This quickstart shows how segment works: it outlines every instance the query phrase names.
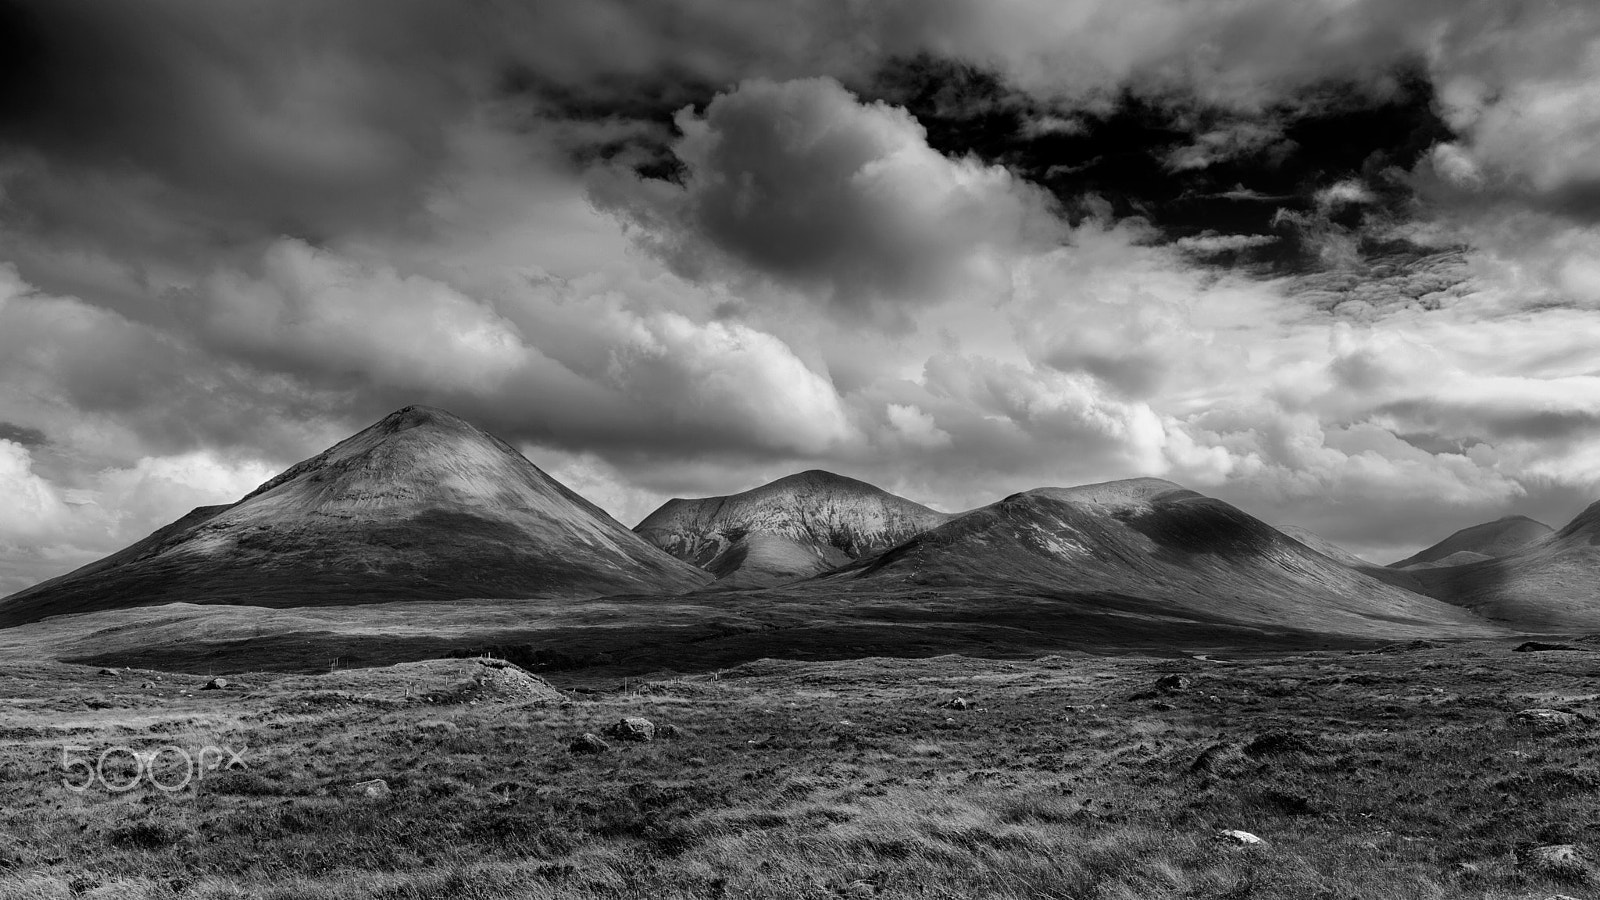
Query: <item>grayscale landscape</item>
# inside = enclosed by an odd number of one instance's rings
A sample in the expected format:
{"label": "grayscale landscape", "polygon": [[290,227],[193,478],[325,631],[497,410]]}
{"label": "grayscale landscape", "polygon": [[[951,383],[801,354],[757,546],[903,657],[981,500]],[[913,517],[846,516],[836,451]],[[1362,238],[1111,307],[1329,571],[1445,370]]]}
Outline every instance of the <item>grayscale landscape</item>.
{"label": "grayscale landscape", "polygon": [[1589,0],[583,0],[0,0],[0,900],[1600,900],[1600,6]]}

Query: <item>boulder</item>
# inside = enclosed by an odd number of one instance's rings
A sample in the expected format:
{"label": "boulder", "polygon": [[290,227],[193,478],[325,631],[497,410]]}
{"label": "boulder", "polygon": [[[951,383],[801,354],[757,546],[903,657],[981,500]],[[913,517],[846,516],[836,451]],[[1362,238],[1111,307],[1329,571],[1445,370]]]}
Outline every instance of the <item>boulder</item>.
{"label": "boulder", "polygon": [[1224,842],[1234,846],[1257,847],[1266,846],[1267,842],[1263,839],[1249,832],[1235,829],[1224,829],[1218,832],[1218,838]]}
{"label": "boulder", "polygon": [[1518,868],[1527,873],[1556,880],[1579,883],[1589,883],[1595,880],[1595,870],[1587,853],[1579,846],[1572,844],[1552,844],[1548,845],[1518,847],[1515,853]]}
{"label": "boulder", "polygon": [[605,736],[618,740],[632,742],[651,742],[654,738],[656,729],[653,723],[643,717],[625,717],[605,730]]}
{"label": "boulder", "polygon": [[1168,673],[1157,678],[1154,685],[1157,690],[1168,691],[1187,690],[1193,683],[1189,676],[1177,673]]}
{"label": "boulder", "polygon": [[1575,713],[1545,708],[1530,708],[1518,711],[1511,716],[1511,723],[1540,730],[1551,731],[1563,730],[1580,727],[1586,724],[1585,717]]}
{"label": "boulder", "polygon": [[350,786],[349,793],[354,796],[366,799],[381,799],[389,796],[391,792],[390,788],[386,781],[381,779],[372,779],[356,783]]}
{"label": "boulder", "polygon": [[592,733],[585,733],[571,742],[569,748],[570,752],[581,754],[599,754],[611,751],[611,745],[600,737]]}
{"label": "boulder", "polygon": [[972,705],[970,701],[963,697],[958,696],[945,701],[938,705],[942,708],[961,710],[968,710]]}
{"label": "boulder", "polygon": [[228,680],[222,677],[214,677],[205,684],[201,689],[204,690],[218,690],[227,688],[229,684]]}
{"label": "boulder", "polygon": [[123,674],[118,669],[109,667],[107,668],[102,668],[98,670],[98,675],[102,676],[117,677]]}

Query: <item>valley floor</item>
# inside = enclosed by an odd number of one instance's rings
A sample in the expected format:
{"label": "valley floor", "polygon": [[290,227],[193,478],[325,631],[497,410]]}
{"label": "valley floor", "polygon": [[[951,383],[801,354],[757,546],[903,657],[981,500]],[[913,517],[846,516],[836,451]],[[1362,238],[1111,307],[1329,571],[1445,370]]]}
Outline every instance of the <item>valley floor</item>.
{"label": "valley floor", "polygon": [[[617,898],[858,897],[995,898],[1497,898],[1600,897],[1589,848],[1600,846],[1600,726],[1589,719],[1600,693],[1600,653],[1515,651],[1504,641],[1177,659],[1079,656],[999,661],[960,657],[752,663],[694,676],[564,684],[569,700],[542,702],[456,689],[428,673],[239,674],[223,689],[201,690],[205,677],[45,663],[0,665],[0,898]],[[133,779],[137,765],[121,747],[145,751],[229,747],[245,767],[212,769],[183,791],[63,787],[63,747],[119,785]],[[568,745],[629,715],[679,732],[584,755]],[[150,765],[170,785],[186,773],[171,750]],[[1533,707],[1582,714],[1524,721],[1515,714]],[[368,797],[355,784],[382,778],[389,792]],[[1246,830],[1265,843],[1246,846],[1219,833]]]}

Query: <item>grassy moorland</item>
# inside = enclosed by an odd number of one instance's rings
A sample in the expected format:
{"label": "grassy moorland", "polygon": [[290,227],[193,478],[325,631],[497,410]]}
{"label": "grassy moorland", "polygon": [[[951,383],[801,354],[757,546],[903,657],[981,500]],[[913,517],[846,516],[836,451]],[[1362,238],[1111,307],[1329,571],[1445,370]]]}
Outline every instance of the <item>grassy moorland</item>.
{"label": "grassy moorland", "polygon": [[[1600,694],[1600,655],[1584,651],[1512,652],[1513,641],[1203,659],[1067,656],[1008,662],[967,658],[747,663],[712,675],[581,682],[575,672],[551,675],[568,699],[548,700],[462,681],[473,661],[309,675],[239,674],[225,690],[200,690],[204,677],[53,664],[0,665],[0,898],[557,898],[916,897],[939,898],[1445,898],[1600,897],[1589,848],[1600,845],[1600,727],[1579,715],[1562,727],[1518,722],[1516,712],[1538,706],[1588,715]],[[245,769],[215,769],[187,790],[71,791],[60,785],[62,744],[89,758],[108,748],[225,745],[240,751]],[[592,755],[572,752],[570,741],[625,716],[643,716],[678,733]],[[1541,865],[1532,846],[1576,844],[1575,858]],[[114,753],[105,773],[114,782],[132,779],[134,762]],[[1219,838],[1221,829],[1247,830],[1266,842],[1248,847]],[[182,774],[170,752],[153,765],[168,784]],[[384,778],[388,795],[368,798],[351,786]],[[1177,686],[1156,687],[1166,673],[1186,676]]]}

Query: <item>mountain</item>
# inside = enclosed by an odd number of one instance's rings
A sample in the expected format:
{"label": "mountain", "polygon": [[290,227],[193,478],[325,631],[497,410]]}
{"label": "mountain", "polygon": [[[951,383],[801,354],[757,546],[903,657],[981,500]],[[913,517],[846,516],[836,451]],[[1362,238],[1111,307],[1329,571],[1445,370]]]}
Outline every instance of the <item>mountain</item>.
{"label": "mountain", "polygon": [[718,497],[671,500],[641,521],[634,531],[650,544],[716,575],[719,587],[757,587],[814,575],[882,551],[947,521],[950,517],[861,481],[818,470],[792,475],[742,493]]}
{"label": "mountain", "polygon": [[1493,630],[1459,608],[1381,583],[1291,538],[1230,505],[1163,480],[1144,478],[1071,488],[1043,488],[1020,493],[961,516],[820,581],[817,589],[836,589],[850,580],[923,591],[962,591],[1060,596],[1128,619],[1234,623],[1281,631],[1392,637],[1404,634],[1484,634]]}
{"label": "mountain", "polygon": [[1377,565],[1359,557],[1308,529],[1296,526],[1284,526],[1279,528],[1280,532],[1328,558],[1367,576],[1399,588],[1416,593],[1421,593],[1421,584],[1408,572]]}
{"label": "mountain", "polygon": [[1295,540],[1309,548],[1340,563],[1353,568],[1373,567],[1373,564],[1359,557],[1313,531],[1299,526],[1279,526],[1278,530],[1283,534]]}
{"label": "mountain", "polygon": [[[1420,580],[1428,594],[1516,628],[1533,631],[1600,630],[1600,501],[1588,507],[1566,526],[1505,555],[1449,566],[1415,567],[1408,570]],[[1523,527],[1519,531],[1531,534],[1535,529]]]}
{"label": "mountain", "polygon": [[200,508],[120,552],[0,601],[0,627],[58,614],[176,602],[240,604],[275,607],[561,594],[575,596],[688,590],[710,580],[703,573],[650,546],[598,508],[545,474],[509,445],[443,410],[414,406],[399,411],[315,457],[295,465],[232,505]]}
{"label": "mountain", "polygon": [[1501,557],[1529,547],[1551,535],[1555,530],[1544,524],[1523,516],[1507,516],[1500,519],[1459,530],[1438,543],[1410,557],[1391,564],[1391,569],[1403,569],[1420,566],[1455,565]]}

